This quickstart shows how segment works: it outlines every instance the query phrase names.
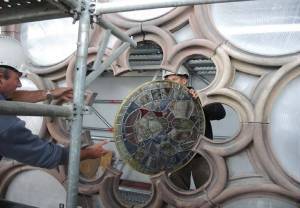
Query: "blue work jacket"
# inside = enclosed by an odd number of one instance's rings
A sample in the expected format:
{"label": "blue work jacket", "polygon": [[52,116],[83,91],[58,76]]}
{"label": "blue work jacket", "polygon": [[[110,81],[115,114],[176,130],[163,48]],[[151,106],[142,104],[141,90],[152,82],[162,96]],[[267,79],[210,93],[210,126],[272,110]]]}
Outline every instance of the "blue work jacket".
{"label": "blue work jacket", "polygon": [[[25,127],[25,122],[15,116],[5,115],[0,115],[0,160],[2,156],[13,159],[26,164],[39,167],[46,168],[53,168],[61,164],[66,164],[68,159],[68,149],[61,146],[40,138],[36,135],[32,134],[30,130]],[[4,96],[0,94],[0,100],[6,100]]]}

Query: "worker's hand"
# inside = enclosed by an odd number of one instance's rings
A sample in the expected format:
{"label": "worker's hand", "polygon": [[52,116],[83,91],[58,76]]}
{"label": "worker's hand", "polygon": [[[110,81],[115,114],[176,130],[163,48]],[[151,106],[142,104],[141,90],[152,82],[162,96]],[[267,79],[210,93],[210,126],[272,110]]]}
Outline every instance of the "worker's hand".
{"label": "worker's hand", "polygon": [[56,88],[52,90],[51,89],[51,93],[53,97],[53,98],[61,101],[68,102],[72,100],[73,98],[73,89],[68,87],[63,87],[61,88]]}
{"label": "worker's hand", "polygon": [[81,160],[90,159],[94,159],[99,158],[109,152],[109,150],[105,149],[103,146],[109,142],[107,141],[104,141],[97,143],[86,148],[81,150],[80,154],[80,158]]}
{"label": "worker's hand", "polygon": [[189,89],[189,93],[191,94],[194,99],[195,97],[195,99],[199,97],[199,96],[195,89]]}

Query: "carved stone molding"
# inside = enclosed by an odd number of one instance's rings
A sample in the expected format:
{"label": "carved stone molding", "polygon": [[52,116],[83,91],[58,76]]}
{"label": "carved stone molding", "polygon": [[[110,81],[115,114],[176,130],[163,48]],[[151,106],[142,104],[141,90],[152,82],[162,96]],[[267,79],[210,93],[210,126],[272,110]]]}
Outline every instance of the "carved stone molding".
{"label": "carved stone molding", "polygon": [[258,129],[255,133],[254,139],[255,149],[258,155],[261,162],[269,176],[280,185],[300,196],[300,185],[299,181],[297,181],[286,172],[275,157],[274,153],[271,147],[271,134],[270,130],[271,128],[270,119],[271,113],[275,100],[282,90],[288,84],[294,79],[300,76],[300,59],[295,60],[295,61],[285,65],[277,71],[266,76],[261,85],[257,89],[259,92],[255,100],[255,110],[256,116],[258,120],[261,124]]}
{"label": "carved stone molding", "polygon": [[[121,172],[117,170],[112,168],[108,168],[105,173],[104,178],[100,184],[99,187],[99,196],[104,207],[119,208],[126,208],[133,207],[133,205],[126,204],[122,201],[118,195],[118,190],[120,178],[122,173]],[[157,205],[160,203],[153,202],[154,198],[153,195],[152,195],[148,202],[144,205],[137,205],[137,207],[149,207],[147,208],[156,207],[161,207],[161,205]],[[151,205],[155,204],[155,206]]]}
{"label": "carved stone molding", "polygon": [[105,170],[103,174],[98,178],[97,179],[97,180],[92,181],[88,183],[89,182],[82,182],[79,178],[80,182],[79,180],[79,185],[78,189],[79,193],[83,194],[87,194],[89,195],[94,194],[99,192],[99,184],[105,179],[107,170]]}
{"label": "carved stone molding", "polygon": [[163,15],[159,17],[152,19],[144,21],[137,21],[128,19],[118,14],[109,14],[103,15],[103,17],[117,26],[124,29],[125,30],[135,27],[140,27],[141,25],[145,26],[150,25],[157,26],[159,27],[173,32],[179,29],[184,26],[188,22],[189,16],[193,7],[189,7],[188,6],[184,7],[179,7],[175,8]]}
{"label": "carved stone molding", "polygon": [[2,160],[1,162],[0,177],[0,194],[1,198],[3,198],[9,185],[16,176],[21,173],[25,171],[36,170],[40,170],[45,172],[49,174],[59,181],[57,182],[63,183],[65,178],[64,171],[62,171],[62,166],[61,166],[56,169],[52,169],[50,170],[38,168],[27,165],[11,160]]}
{"label": "carved stone molding", "polygon": [[50,134],[54,139],[57,143],[62,144],[68,146],[70,141],[70,135],[67,131],[63,126],[61,119],[56,119],[58,118],[53,119],[49,118],[46,123],[47,127],[48,130]]}
{"label": "carved stone molding", "polygon": [[267,123],[269,122],[269,117],[272,106],[276,97],[280,91],[281,90],[292,80],[297,77],[300,76],[300,72],[299,68],[300,64],[300,58],[294,60],[294,61],[283,66],[277,71],[276,72],[269,75],[268,76],[268,80],[264,81],[264,84],[262,84],[255,90],[259,93],[256,99],[255,107],[255,111],[256,117],[258,122]]}
{"label": "carved stone molding", "polygon": [[190,57],[196,55],[202,55],[208,58],[211,58],[216,66],[216,77],[209,86],[200,91],[208,92],[214,89],[221,88],[227,86],[231,83],[234,74],[234,70],[231,65],[230,59],[224,50],[220,48],[214,43],[208,40],[202,39],[194,39],[192,40],[184,41],[172,47],[170,52],[167,55],[167,59],[162,60],[162,68],[171,71],[176,71],[179,67],[181,65]]}
{"label": "carved stone molding", "polygon": [[263,166],[268,175],[279,185],[291,191],[300,198],[300,183],[296,181],[296,180],[289,176],[287,174],[279,164],[275,157],[274,156],[269,143],[270,141],[268,133],[270,126],[271,125],[265,124],[261,124],[254,134],[254,143],[255,151],[257,154],[260,162]]}
{"label": "carved stone molding", "polygon": [[[133,37],[133,38],[136,42],[147,41],[152,41],[160,46],[163,52],[163,57],[162,64],[167,58],[167,54],[170,53],[171,47],[177,43],[170,33],[162,29],[155,26],[144,26],[142,27],[136,27],[129,30],[127,32],[128,35]],[[115,75],[117,75],[131,70],[128,59],[130,54],[130,49],[128,49],[112,64],[113,70]],[[117,48],[122,44],[119,40],[115,45],[114,44],[113,50]]]}
{"label": "carved stone molding", "polygon": [[42,67],[31,65],[29,65],[29,70],[32,72],[44,77],[52,80],[56,80],[63,79],[65,76],[65,69],[69,62],[72,56],[73,55],[71,55],[61,62],[52,66],[46,67]]}
{"label": "carved stone molding", "polygon": [[166,203],[171,204],[176,207],[200,207],[208,201],[213,198],[217,196],[225,187],[226,182],[227,178],[227,171],[224,159],[212,153],[208,152],[195,150],[197,153],[202,155],[207,161],[210,167],[211,174],[209,180],[202,186],[198,189],[190,191],[185,191],[178,188],[174,185],[168,177],[166,173],[162,173],[152,177],[151,179],[157,191],[155,196],[159,197],[155,199],[156,203],[161,200]]}
{"label": "carved stone molding", "polygon": [[235,153],[241,150],[246,147],[252,141],[253,137],[253,133],[255,129],[255,125],[253,122],[255,121],[254,112],[253,114],[254,109],[253,106],[247,97],[235,90],[227,88],[222,88],[224,89],[219,89],[207,94],[207,97],[203,96],[203,93],[198,93],[201,99],[204,106],[210,103],[216,102],[225,104],[231,107],[236,110],[239,116],[240,120],[240,129],[238,133],[232,138],[226,140],[222,142],[215,142],[212,140],[205,138],[205,137],[201,139],[199,144],[197,148],[206,150],[212,152],[221,156],[227,156]]}
{"label": "carved stone molding", "polygon": [[220,102],[226,104],[230,106],[237,111],[240,116],[240,121],[243,123],[251,123],[255,121],[254,108],[254,107],[250,100],[244,95],[238,91],[233,89],[227,88],[223,88],[221,89],[217,89],[210,92],[205,95],[204,94],[204,93],[199,92],[201,101],[202,101],[203,106],[215,102]]}
{"label": "carved stone molding", "polygon": [[[70,141],[70,135],[66,128],[65,127],[65,121],[61,118],[58,117],[54,118],[46,117],[46,124],[48,131],[50,135],[57,143],[62,144],[68,146]],[[54,89],[56,86],[54,82],[50,80],[45,80],[44,84],[46,89]],[[56,102],[57,101],[52,101],[51,105],[52,104],[59,104],[54,102]]]}
{"label": "carved stone molding", "polygon": [[[139,205],[138,207],[152,208],[153,207],[162,207],[166,203],[171,204],[177,207],[198,207],[204,204],[209,200],[217,196],[225,187],[227,176],[227,172],[224,159],[216,155],[203,151],[196,151],[197,153],[202,155],[208,162],[211,170],[211,175],[209,179],[203,186],[196,190],[192,191],[185,191],[178,188],[172,183],[165,172],[164,172],[151,176],[152,188],[152,195],[147,203],[143,205]],[[118,196],[117,189],[118,189],[121,172],[114,169],[106,169],[106,171],[102,181],[99,185],[100,190],[99,192],[99,196],[104,207],[120,208],[121,207],[129,207],[133,206],[123,203]]]}
{"label": "carved stone molding", "polygon": [[262,66],[249,63],[240,60],[234,59],[232,57],[231,61],[234,68],[238,71],[246,73],[251,75],[258,76],[262,76],[268,73],[272,70],[276,71],[279,67]]}
{"label": "carved stone molding", "polygon": [[268,197],[272,197],[276,199],[281,200],[285,199],[289,202],[294,204],[296,208],[298,203],[297,202],[299,198],[298,196],[274,184],[270,184],[264,183],[266,184],[257,184],[241,186],[238,186],[225,189],[225,190],[210,202],[210,204],[206,204],[203,208],[208,208],[213,207],[210,205],[218,205],[218,206],[215,207],[224,207],[219,205],[221,204],[222,204],[229,201],[234,201],[240,199],[262,198],[263,196]]}

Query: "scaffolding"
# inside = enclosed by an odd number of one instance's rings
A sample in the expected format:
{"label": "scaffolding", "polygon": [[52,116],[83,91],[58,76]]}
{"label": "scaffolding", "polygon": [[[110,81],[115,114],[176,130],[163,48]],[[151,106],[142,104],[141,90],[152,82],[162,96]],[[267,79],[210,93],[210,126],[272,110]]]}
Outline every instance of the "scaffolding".
{"label": "scaffolding", "polygon": [[[155,0],[143,1],[135,0],[127,1],[125,5],[118,2],[105,2],[101,3],[94,0],[84,0],[80,1],[72,0],[31,0],[25,1],[15,0],[5,1],[0,2],[0,26],[26,22],[66,17],[73,17],[75,21],[79,20],[79,26],[76,61],[73,105],[69,108],[67,107],[38,104],[27,104],[15,102],[0,102],[0,114],[6,114],[40,116],[58,116],[67,117],[72,120],[70,149],[68,173],[69,177],[67,192],[67,208],[73,208],[77,207],[77,201],[79,174],[80,150],[81,142],[80,137],[82,130],[82,126],[83,116],[86,110],[84,103],[84,89],[91,83],[107,68],[130,46],[134,47],[138,44],[125,33],[109,22],[102,19],[100,14],[130,11],[159,8],[184,6],[204,4],[210,4],[230,2],[252,1],[254,0]],[[93,66],[94,71],[86,77],[89,36],[90,25],[95,23],[104,28],[106,32],[100,44],[96,60]],[[115,50],[109,58],[101,63],[111,33],[124,42],[120,47]],[[18,107],[22,104],[22,108]]]}

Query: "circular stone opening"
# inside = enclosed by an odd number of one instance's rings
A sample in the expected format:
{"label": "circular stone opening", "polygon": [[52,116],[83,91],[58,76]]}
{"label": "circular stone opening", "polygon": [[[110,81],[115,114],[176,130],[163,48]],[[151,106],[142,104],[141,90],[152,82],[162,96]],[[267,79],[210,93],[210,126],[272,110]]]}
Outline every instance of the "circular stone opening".
{"label": "circular stone opening", "polygon": [[[77,36],[78,32],[78,22],[76,25],[72,24],[72,18],[64,18],[62,19],[41,21],[22,24],[21,27],[21,42],[25,49],[31,61],[35,66],[39,66],[44,67],[51,66],[60,63],[73,53],[76,49]],[[43,69],[41,67],[41,72]]]}
{"label": "circular stone opening", "polygon": [[216,73],[216,66],[212,60],[211,59],[204,56],[198,55],[194,55],[186,60],[183,64],[187,69],[190,74],[189,81],[191,86],[192,86],[197,90],[203,89],[210,85],[213,80],[215,79]]}
{"label": "circular stone opening", "polygon": [[[217,103],[213,103],[203,107],[204,112],[206,117],[206,134],[205,132],[206,137],[213,140],[214,141],[221,141],[219,142],[233,138],[239,132],[240,128],[240,121],[238,113],[231,107],[225,104]],[[211,125],[211,130],[210,128]]]}
{"label": "circular stone opening", "polygon": [[131,68],[131,70],[137,70],[141,72],[151,71],[156,70],[160,70],[160,65],[162,61],[163,57],[163,52],[160,46],[154,42],[152,41],[142,41],[137,43],[137,47],[135,48],[131,48],[129,54],[129,64]]}
{"label": "circular stone opening", "polygon": [[274,101],[270,117],[270,127],[269,144],[275,157],[285,172],[295,180],[300,182],[300,171],[299,166],[300,148],[300,144],[299,140],[300,136],[300,129],[299,125],[300,121],[300,101],[298,97],[299,93],[300,85],[300,77],[298,77],[291,81],[283,88]]}
{"label": "circular stone opening", "polygon": [[33,206],[36,207],[53,207],[53,205],[59,206],[59,204],[65,204],[66,200],[66,191],[61,183],[55,178],[51,175],[44,171],[38,170],[29,170],[22,172],[18,173],[11,181],[9,185],[5,194],[5,199],[15,202]]}
{"label": "circular stone opening", "polygon": [[114,166],[121,171],[122,171],[122,175],[120,179],[118,187],[116,193],[119,200],[123,203],[130,206],[130,207],[137,206],[141,206],[147,204],[152,197],[153,193],[153,187],[149,176],[138,172],[134,170],[127,165],[124,164],[121,160],[118,165]]}

